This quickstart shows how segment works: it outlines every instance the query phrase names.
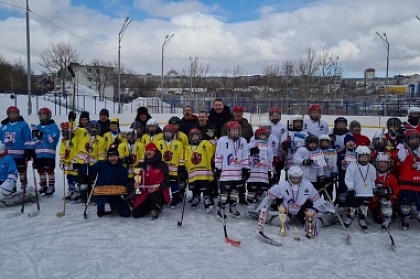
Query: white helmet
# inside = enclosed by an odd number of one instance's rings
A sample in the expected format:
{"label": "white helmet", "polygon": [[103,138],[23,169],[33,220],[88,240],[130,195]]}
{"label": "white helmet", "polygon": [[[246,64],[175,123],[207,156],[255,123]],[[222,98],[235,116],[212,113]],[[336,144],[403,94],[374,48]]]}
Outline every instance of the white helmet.
{"label": "white helmet", "polygon": [[262,127],[271,127],[271,122],[268,120],[261,120],[259,125],[260,129]]}
{"label": "white helmet", "polygon": [[294,178],[301,178],[302,180],[303,175],[303,171],[301,167],[294,165],[295,166],[291,166],[287,172],[288,176],[289,182],[292,183],[291,180],[292,176]]}
{"label": "white helmet", "polygon": [[408,115],[412,114],[413,113],[420,113],[420,108],[418,107],[410,107],[408,110]]}
{"label": "white helmet", "polygon": [[291,123],[292,122],[296,120],[303,120],[302,116],[300,115],[292,115],[290,119]]}
{"label": "white helmet", "polygon": [[156,119],[152,118],[151,118],[147,121],[146,125],[149,126],[159,126],[159,125]]}
{"label": "white helmet", "polygon": [[326,140],[331,141],[331,139],[329,135],[325,134],[324,135],[320,135],[319,137],[319,141]]}
{"label": "white helmet", "polygon": [[[358,147],[357,147],[355,152],[356,154],[356,158],[358,163],[362,165],[366,165],[369,162],[371,150],[366,146],[360,146]],[[366,155],[368,156],[363,156]]]}
{"label": "white helmet", "polygon": [[359,146],[355,149],[357,150],[355,151],[357,155],[361,155],[364,154],[370,155],[371,151],[367,146],[361,145],[363,146]]}
{"label": "white helmet", "polygon": [[[384,172],[388,171],[390,167],[391,167],[393,162],[389,156],[389,155],[383,152],[379,152],[376,158],[376,165],[378,172],[384,173]],[[387,162],[388,164],[386,168],[387,169],[383,169],[379,167],[379,162]]]}

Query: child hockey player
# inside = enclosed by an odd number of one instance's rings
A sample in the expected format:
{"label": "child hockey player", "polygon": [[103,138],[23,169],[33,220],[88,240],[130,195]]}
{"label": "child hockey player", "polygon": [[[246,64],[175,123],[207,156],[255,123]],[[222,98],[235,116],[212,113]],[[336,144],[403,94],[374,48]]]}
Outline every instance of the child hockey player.
{"label": "child hockey player", "polygon": [[402,219],[402,226],[404,230],[409,229],[409,219],[411,216],[411,205],[414,203],[416,207],[417,219],[420,223],[420,158],[419,154],[420,138],[420,133],[415,129],[409,129],[404,132],[404,141],[399,148],[398,155],[399,162],[401,166],[401,171],[399,179],[400,193],[399,191]]}
{"label": "child hockey player", "polygon": [[404,129],[415,129],[420,132],[420,127],[419,123],[420,117],[420,108],[416,107],[410,107],[408,110],[408,119],[402,123]]}
{"label": "child hockey player", "polygon": [[308,134],[317,136],[318,137],[323,134],[329,134],[329,130],[328,123],[324,120],[321,119],[322,114],[321,113],[321,106],[318,104],[313,104],[309,106],[309,119],[305,119],[303,123],[303,130],[307,132]]}
{"label": "child hockey player", "polygon": [[332,183],[334,187],[329,187],[326,189],[332,198],[332,194],[337,181],[338,181],[338,177],[337,154],[336,150],[332,148],[331,144],[331,140],[328,134],[319,136],[319,147],[322,152],[326,164],[323,168],[324,180],[324,185],[328,185]]}
{"label": "child hockey player", "polygon": [[[302,224],[305,224],[305,229],[308,237],[313,237],[317,235],[319,231],[318,228],[317,212],[328,213],[334,213],[335,211],[334,206],[328,202],[324,200],[310,182],[303,179],[303,170],[298,166],[291,166],[288,171],[288,179],[279,183],[268,190],[268,194],[260,204],[258,205],[257,212],[267,205],[269,208],[273,201],[277,199],[277,204],[282,204],[286,209],[286,213],[290,218],[293,216],[297,218]],[[312,216],[310,221],[307,215]]]}
{"label": "child hockey player", "polygon": [[20,114],[20,110],[16,106],[11,106],[7,108],[7,118],[1,122],[0,133],[0,139],[5,145],[7,150],[10,155],[14,160],[17,166],[19,172],[19,176],[22,190],[26,188],[28,182],[27,179],[27,161],[32,159],[25,156],[25,143],[31,141],[31,131],[29,126]]}
{"label": "child hockey player", "polygon": [[169,119],[168,124],[171,125],[173,130],[174,136],[173,138],[181,142],[184,148],[185,149],[188,144],[188,136],[183,132],[179,130],[180,125],[181,123],[181,119],[178,117],[174,116]]}
{"label": "child hockey player", "polygon": [[329,135],[331,139],[334,150],[335,149],[339,152],[344,149],[345,149],[344,139],[345,137],[349,132],[347,128],[347,119],[343,117],[339,117],[334,120],[334,125],[333,132]]}
{"label": "child hockey player", "polygon": [[245,188],[245,183],[249,177],[250,173],[247,142],[244,138],[240,137],[241,127],[237,121],[231,121],[226,125],[227,129],[227,135],[220,138],[217,143],[215,155],[215,176],[220,182],[219,208],[217,214],[218,219],[221,220],[227,216],[224,214],[226,205],[229,203],[229,212],[231,216],[239,218],[240,214],[236,207],[238,200],[239,188]]}
{"label": "child hockey player", "polygon": [[262,194],[270,188],[269,180],[273,179],[273,152],[271,146],[269,143],[269,130],[265,127],[261,127],[255,131],[255,137],[248,145],[250,152],[249,158],[250,166],[250,176],[247,182],[247,187],[248,193],[247,200],[248,204],[254,204],[258,203],[261,199]]}
{"label": "child hockey player", "polygon": [[146,128],[146,132],[141,138],[141,142],[146,146],[148,143],[152,142],[156,144],[157,144],[158,141],[162,139],[162,131],[156,119],[152,118],[151,118],[147,121]]}
{"label": "child hockey player", "polygon": [[350,163],[356,161],[356,157],[355,150],[356,150],[355,141],[354,137],[350,134],[347,134],[344,139],[344,144],[345,148],[339,152],[337,152],[337,167],[339,172],[338,181],[338,188],[337,190],[335,204],[338,204],[339,207],[344,207],[345,205],[347,193],[347,187],[345,183],[345,177],[347,168]]}
{"label": "child hockey player", "polygon": [[[272,107],[269,112],[269,118],[271,126],[271,131],[270,135],[271,135],[277,139],[279,143],[279,147],[278,154],[279,155],[273,154],[273,164],[275,168],[274,181],[277,182],[281,179],[280,178],[281,171],[284,167],[284,154],[281,150],[281,145],[280,147],[281,140],[284,134],[287,134],[287,128],[284,124],[280,123],[281,117],[281,112],[280,108],[276,107]],[[275,151],[273,148],[273,152],[275,153]]]}
{"label": "child hockey player", "polygon": [[48,108],[41,108],[38,113],[40,123],[32,131],[32,136],[36,139],[35,144],[35,155],[34,164],[38,171],[41,186],[40,193],[47,195],[45,196],[52,195],[55,191],[55,167],[56,149],[60,134],[59,129],[52,118],[52,111]]}
{"label": "child hockey player", "polygon": [[369,206],[373,196],[373,189],[375,189],[376,173],[375,165],[369,163],[370,157],[370,149],[366,146],[360,146],[356,148],[356,162],[351,162],[347,169],[345,176],[345,183],[348,190],[346,200],[346,215],[344,219],[344,223],[346,227],[350,226],[353,220],[356,209],[357,209],[359,225],[365,232],[368,228],[366,221],[368,206]]}
{"label": "child hockey player", "polygon": [[212,170],[212,161],[214,156],[215,148],[213,144],[206,140],[202,140],[202,134],[200,130],[196,128],[192,128],[189,133],[189,144],[185,150],[185,165],[188,176],[189,187],[193,194],[192,205],[193,210],[199,204],[201,192],[203,193],[204,199],[204,205],[206,213],[210,213],[214,206],[214,202],[212,196],[212,183],[214,179],[214,174]]}
{"label": "child hockey player", "polygon": [[74,194],[76,190],[76,186],[78,182],[78,170],[75,159],[77,154],[77,151],[73,142],[74,142],[73,137],[70,142],[70,137],[72,132],[70,128],[70,122],[62,122],[60,125],[62,137],[59,149],[60,160],[59,162],[60,168],[63,172],[66,177],[67,181],[67,192],[65,196],[65,200],[75,199]]}
{"label": "child hockey player", "polygon": [[283,134],[281,141],[281,148],[283,153],[285,157],[285,170],[287,171],[289,167],[293,165],[293,156],[298,148],[305,145],[305,139],[308,133],[304,131],[302,131],[303,127],[303,120],[301,116],[297,115],[293,115],[288,123],[288,129],[287,133]]}
{"label": "child hockey player", "polygon": [[184,164],[184,151],[183,144],[178,140],[174,139],[174,131],[172,125],[169,124],[164,126],[163,131],[163,139],[159,140],[156,145],[158,149],[162,155],[162,160],[168,165],[169,171],[169,184],[171,188],[172,198],[171,204],[171,208],[175,208],[182,200],[182,197],[180,197],[180,188],[178,183],[178,179],[185,181],[186,177],[186,172]]}
{"label": "child hockey player", "polygon": [[110,131],[105,133],[103,136],[104,139],[106,144],[106,148],[105,152],[107,152],[111,145],[114,146],[116,146],[118,149],[118,146],[121,142],[121,137],[120,133],[121,133],[119,126],[119,119],[117,118],[112,118],[110,121],[110,126],[109,124]]}
{"label": "child hockey player", "polygon": [[371,211],[375,222],[381,224],[383,230],[388,230],[391,223],[392,218],[393,214],[393,208],[395,208],[398,197],[399,187],[397,179],[390,171],[392,165],[392,161],[389,156],[385,153],[379,153],[376,157],[376,163],[377,175],[375,183],[376,183],[376,188],[374,192],[374,198],[370,206]]}

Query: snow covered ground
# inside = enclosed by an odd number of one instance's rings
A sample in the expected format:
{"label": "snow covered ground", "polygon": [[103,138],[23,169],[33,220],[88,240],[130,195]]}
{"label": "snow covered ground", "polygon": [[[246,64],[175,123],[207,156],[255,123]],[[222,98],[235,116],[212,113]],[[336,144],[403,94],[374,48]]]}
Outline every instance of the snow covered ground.
{"label": "snow covered ground", "polygon": [[[391,232],[398,246],[394,252],[390,248],[390,240],[387,233],[382,232],[379,226],[370,222],[369,233],[363,233],[355,222],[350,228],[351,245],[344,244],[345,234],[343,228],[339,225],[321,229],[320,235],[314,239],[306,239],[303,235],[303,226],[297,226],[302,236],[300,241],[295,241],[293,230],[285,237],[279,237],[279,228],[266,225],[265,234],[284,244],[279,248],[260,241],[256,234],[257,222],[245,216],[246,206],[238,206],[242,214],[240,220],[228,217],[227,228],[229,237],[242,242],[238,249],[225,243],[222,223],[216,219],[215,212],[206,215],[202,204],[194,212],[187,202],[182,228],[176,227],[181,215],[181,207],[172,210],[166,206],[160,219],[152,223],[147,217],[139,219],[114,217],[97,218],[95,206],[88,207],[88,219],[83,218],[84,205],[80,204],[67,204],[65,217],[57,218],[56,213],[62,211],[63,173],[57,168],[56,178],[57,189],[53,197],[41,199],[41,214],[35,217],[21,216],[7,219],[7,214],[20,211],[20,207],[0,209],[1,226],[0,261],[1,278],[166,278],[348,278],[419,278],[420,268],[418,262],[420,225],[413,218],[409,231],[402,231],[397,220],[392,224]],[[25,212],[36,211],[36,203],[25,206]],[[363,129],[365,134],[372,136],[375,129]],[[29,164],[29,181],[33,181],[31,168]]]}

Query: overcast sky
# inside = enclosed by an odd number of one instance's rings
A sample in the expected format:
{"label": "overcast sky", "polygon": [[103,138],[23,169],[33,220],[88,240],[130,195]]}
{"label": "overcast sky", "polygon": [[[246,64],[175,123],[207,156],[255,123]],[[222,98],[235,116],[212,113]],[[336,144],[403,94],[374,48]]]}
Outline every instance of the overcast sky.
{"label": "overcast sky", "polygon": [[[132,20],[121,41],[121,62],[141,74],[149,73],[161,74],[161,47],[166,35],[175,34],[165,49],[165,72],[174,69],[180,73],[189,68],[189,57],[198,57],[200,62],[210,64],[209,75],[223,74],[227,69],[231,76],[235,67],[239,66],[249,75],[263,73],[264,66],[282,63],[287,60],[296,60],[310,48],[320,52],[328,49],[345,69],[344,77],[362,77],[364,69],[371,67],[376,69],[377,76],[384,77],[386,70],[386,47],[376,32],[386,33],[390,46],[390,58],[389,69],[390,75],[420,73],[420,22],[416,17],[420,12],[420,0],[312,0],[221,0],[217,1],[201,0],[168,1],[162,0],[29,0],[30,8],[31,51],[32,68],[36,74],[45,71],[39,64],[41,52],[52,43],[69,42],[78,49],[85,64],[95,59],[118,61],[118,35],[127,15]],[[0,54],[9,62],[22,61],[26,66],[25,0],[0,0]]]}

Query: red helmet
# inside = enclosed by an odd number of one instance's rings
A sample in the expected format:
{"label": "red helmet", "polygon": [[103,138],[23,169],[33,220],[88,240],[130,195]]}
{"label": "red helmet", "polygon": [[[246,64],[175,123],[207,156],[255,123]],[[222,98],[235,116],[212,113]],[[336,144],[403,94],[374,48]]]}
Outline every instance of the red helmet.
{"label": "red helmet", "polygon": [[234,121],[230,121],[227,125],[227,133],[228,137],[232,139],[236,139],[240,137],[241,127],[239,123],[240,122]]}
{"label": "red helmet", "polygon": [[319,110],[317,111],[321,111],[321,106],[318,104],[313,104],[309,106],[309,112]]}
{"label": "red helmet", "polygon": [[44,107],[44,108],[39,109],[38,115],[45,114],[49,116],[53,115],[52,114],[51,110],[48,108]]}
{"label": "red helmet", "polygon": [[274,113],[282,114],[281,113],[281,109],[278,107],[272,107],[271,109],[270,107],[269,114],[270,115]]}
{"label": "red helmet", "polygon": [[269,127],[263,126],[265,127],[258,128],[255,132],[255,139],[267,140],[270,132],[268,128]]}
{"label": "red helmet", "polygon": [[416,129],[408,129],[404,131],[403,136],[407,139],[416,138],[420,138],[420,132]]}
{"label": "red helmet", "polygon": [[200,142],[202,138],[202,134],[200,130],[196,128],[194,128],[190,130],[188,134],[190,144],[196,145]]}
{"label": "red helmet", "polygon": [[63,122],[60,124],[60,128],[63,130],[69,130],[70,128],[70,123],[68,122]]}
{"label": "red helmet", "polygon": [[239,123],[240,122],[234,121],[230,121],[227,125],[227,129],[239,128],[241,127]]}
{"label": "red helmet", "polygon": [[169,131],[173,133],[174,131],[173,126],[170,124],[168,124],[163,127],[163,131]]}
{"label": "red helmet", "polygon": [[8,115],[13,112],[18,113],[16,114],[20,114],[20,111],[18,107],[14,106],[9,106],[7,109],[7,115]]}

